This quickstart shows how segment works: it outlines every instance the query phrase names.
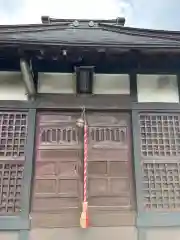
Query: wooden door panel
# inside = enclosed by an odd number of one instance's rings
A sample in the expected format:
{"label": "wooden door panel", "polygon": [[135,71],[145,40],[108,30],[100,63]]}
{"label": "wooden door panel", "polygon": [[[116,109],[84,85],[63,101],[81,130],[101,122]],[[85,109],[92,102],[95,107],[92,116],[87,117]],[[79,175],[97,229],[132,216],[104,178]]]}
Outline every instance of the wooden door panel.
{"label": "wooden door panel", "polygon": [[79,198],[75,198],[65,197],[61,198],[56,196],[56,197],[49,198],[48,196],[47,198],[41,197],[37,198],[35,202],[33,207],[34,211],[39,211],[45,212],[50,211],[54,212],[59,211],[63,209],[70,208],[77,208],[75,207],[79,204],[78,199]]}
{"label": "wooden door panel", "polygon": [[101,210],[106,211],[107,216],[112,215],[114,211],[120,216],[125,211],[132,212],[133,208],[132,190],[131,165],[131,156],[130,133],[130,123],[129,114],[108,113],[94,113],[88,115],[89,135],[88,164],[88,187],[89,207],[93,212]]}
{"label": "wooden door panel", "polygon": [[[112,148],[108,150],[103,146],[102,148],[98,148],[98,149],[91,147],[88,152],[88,161],[102,161],[106,160],[118,161],[118,162],[122,161],[122,162],[126,161],[128,162],[129,155],[128,149],[114,149]],[[120,156],[122,157],[119,157]]]}
{"label": "wooden door panel", "polygon": [[[124,206],[124,210],[129,210],[130,205],[129,196],[116,197],[112,198],[111,196],[106,196],[102,197],[103,196],[99,197],[91,197],[89,198],[89,202],[90,206],[97,206],[96,207],[91,207],[93,211],[94,210],[96,209],[97,210],[95,211],[101,210],[103,209],[104,211],[107,210],[107,216],[110,210],[116,211],[117,212],[115,213],[120,215],[122,212],[124,215],[124,211],[121,211],[121,208],[118,206],[120,205]],[[126,224],[125,222],[124,224]],[[129,214],[129,211],[128,212]]]}
{"label": "wooden door panel", "polygon": [[116,177],[120,176],[126,178],[128,178],[129,174],[129,167],[128,162],[124,161],[118,162],[111,161],[109,164],[109,176]]}
{"label": "wooden door panel", "polygon": [[[35,174],[33,198],[32,211],[32,226],[45,227],[64,227],[79,226],[79,221],[81,210],[83,186],[83,136],[81,130],[77,128],[75,124],[79,115],[72,113],[41,113],[38,117],[38,122],[36,152]],[[118,225],[116,221],[123,216],[125,220],[124,225],[132,224],[133,208],[132,190],[131,167],[130,124],[128,114],[108,113],[87,113],[87,119],[89,128],[88,141],[88,197],[90,220],[90,225],[101,226],[107,223],[107,220],[97,224],[97,219],[101,212],[105,218],[111,217],[111,225]]]}
{"label": "wooden door panel", "polygon": [[72,149],[58,149],[54,150],[49,149],[45,149],[37,152],[37,156],[38,162],[43,161],[43,162],[48,161],[58,161],[56,162],[63,161],[69,161],[69,159],[73,161],[79,161],[80,157],[83,157],[80,155],[82,155],[81,151],[79,151]]}
{"label": "wooden door panel", "polygon": [[75,124],[77,117],[70,113],[46,114],[41,113],[38,117],[37,145],[36,150],[37,152],[35,168],[35,175],[33,199],[32,209],[33,225],[37,226],[52,227],[58,226],[60,227],[73,226],[77,224],[79,218],[82,199],[82,178],[80,175],[82,160],[82,143],[79,142],[77,131]]}

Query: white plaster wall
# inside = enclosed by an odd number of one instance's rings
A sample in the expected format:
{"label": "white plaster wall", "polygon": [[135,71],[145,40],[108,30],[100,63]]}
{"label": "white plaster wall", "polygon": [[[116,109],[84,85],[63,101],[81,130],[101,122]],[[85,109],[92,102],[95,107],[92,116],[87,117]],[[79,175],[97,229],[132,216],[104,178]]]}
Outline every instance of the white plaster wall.
{"label": "white plaster wall", "polygon": [[[75,93],[76,91],[76,86],[75,75],[71,73],[39,73],[38,90],[39,93],[71,93]],[[94,78],[94,82],[93,93],[96,94],[130,94],[130,90],[129,75],[125,74],[95,74]]]}
{"label": "white plaster wall", "polygon": [[142,75],[137,75],[137,80],[138,100],[140,102],[170,102],[175,103],[179,102],[179,98],[177,81],[177,77],[174,75],[150,75],[140,74]]}
{"label": "white plaster wall", "polygon": [[20,100],[22,101],[27,100],[25,85],[22,78],[21,72],[8,72],[2,71],[4,72],[0,72],[0,100]]}
{"label": "white plaster wall", "polygon": [[0,232],[0,240],[18,240],[18,233],[17,233],[11,232],[13,233],[9,232]]}
{"label": "white plaster wall", "polygon": [[68,93],[70,94],[75,93],[76,88],[75,81],[75,75],[71,73],[46,73],[40,72],[38,75],[38,92],[41,93],[55,93],[53,94],[64,93],[64,94]]}
{"label": "white plaster wall", "polygon": [[127,240],[137,240],[137,232],[135,227],[95,227],[93,228],[88,228],[87,230],[79,228],[71,228],[67,229],[63,228],[46,229],[35,229],[31,230],[29,240],[57,240],[61,239],[72,240],[81,240],[79,239],[88,240],[120,240],[118,239]]}
{"label": "white plaster wall", "polygon": [[129,75],[127,74],[95,74],[94,83],[93,93],[96,94],[130,94],[130,86]]}

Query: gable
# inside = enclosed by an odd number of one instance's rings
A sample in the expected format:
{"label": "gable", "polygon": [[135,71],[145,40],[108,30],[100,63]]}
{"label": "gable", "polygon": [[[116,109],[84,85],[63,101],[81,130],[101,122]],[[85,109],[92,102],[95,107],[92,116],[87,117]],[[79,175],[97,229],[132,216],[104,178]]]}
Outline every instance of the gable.
{"label": "gable", "polygon": [[176,32],[172,33],[168,33],[168,31],[159,31],[133,28],[129,28],[112,24],[101,23],[97,23],[93,25],[93,27],[88,24],[88,22],[80,22],[78,26],[68,23],[64,23],[48,24],[44,25],[42,24],[34,25],[18,26],[0,27],[0,42],[3,43],[7,42],[26,43],[51,44],[59,45],[78,44],[104,45],[108,45],[137,46],[148,45],[160,47],[165,45],[170,47],[173,46],[180,46],[180,33]]}

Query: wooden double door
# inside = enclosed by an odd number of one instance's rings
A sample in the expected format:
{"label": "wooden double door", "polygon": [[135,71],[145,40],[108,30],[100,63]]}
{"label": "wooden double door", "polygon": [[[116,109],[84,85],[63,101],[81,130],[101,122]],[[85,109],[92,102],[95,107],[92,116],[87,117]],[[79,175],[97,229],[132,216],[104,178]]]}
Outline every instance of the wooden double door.
{"label": "wooden double door", "polygon": [[[83,197],[83,137],[82,130],[76,126],[76,120],[80,117],[80,113],[60,112],[43,112],[38,115],[37,124],[36,154],[33,192],[32,211],[32,226],[37,227],[66,227],[79,226],[79,222]],[[88,131],[88,191],[89,215],[90,225],[95,226],[129,225],[133,224],[134,217],[133,212],[134,207],[132,193],[131,162],[130,125],[129,114],[106,112],[91,112],[87,113]]]}

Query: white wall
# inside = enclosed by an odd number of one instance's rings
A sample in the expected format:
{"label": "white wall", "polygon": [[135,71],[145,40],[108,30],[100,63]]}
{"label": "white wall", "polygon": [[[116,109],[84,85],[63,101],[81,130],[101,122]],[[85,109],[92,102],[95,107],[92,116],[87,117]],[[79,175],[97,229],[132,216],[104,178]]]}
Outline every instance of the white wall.
{"label": "white wall", "polygon": [[129,75],[127,74],[95,74],[94,85],[93,93],[96,94],[130,94],[130,86]]}
{"label": "white wall", "polygon": [[0,72],[0,100],[27,100],[25,85],[22,78],[21,72],[6,72],[2,71],[4,72]]}
{"label": "white wall", "polygon": [[38,92],[41,93],[67,93],[71,94],[76,92],[76,86],[75,79],[75,75],[70,73],[46,73],[40,72],[38,75]]}
{"label": "white wall", "polygon": [[[176,103],[179,102],[179,97],[178,90],[177,79],[175,75],[156,75],[138,74],[137,79],[138,101],[141,102],[172,102]],[[76,86],[75,75],[70,73],[39,73],[38,93],[67,93],[72,94],[76,92]],[[94,81],[93,94],[130,94],[130,89],[129,74],[95,74]],[[26,90],[22,77],[21,72],[0,72],[0,100],[27,100]]]}
{"label": "white wall", "polygon": [[[38,90],[39,93],[75,93],[76,91],[76,84],[75,75],[71,73],[39,73]],[[130,92],[129,75],[125,74],[95,74],[94,78],[94,82],[93,93],[96,94],[130,94]]]}
{"label": "white wall", "polygon": [[138,75],[137,76],[137,81],[138,101],[141,102],[170,102],[175,103],[179,102],[179,98],[177,81],[177,77],[174,75],[150,75],[140,74]]}

